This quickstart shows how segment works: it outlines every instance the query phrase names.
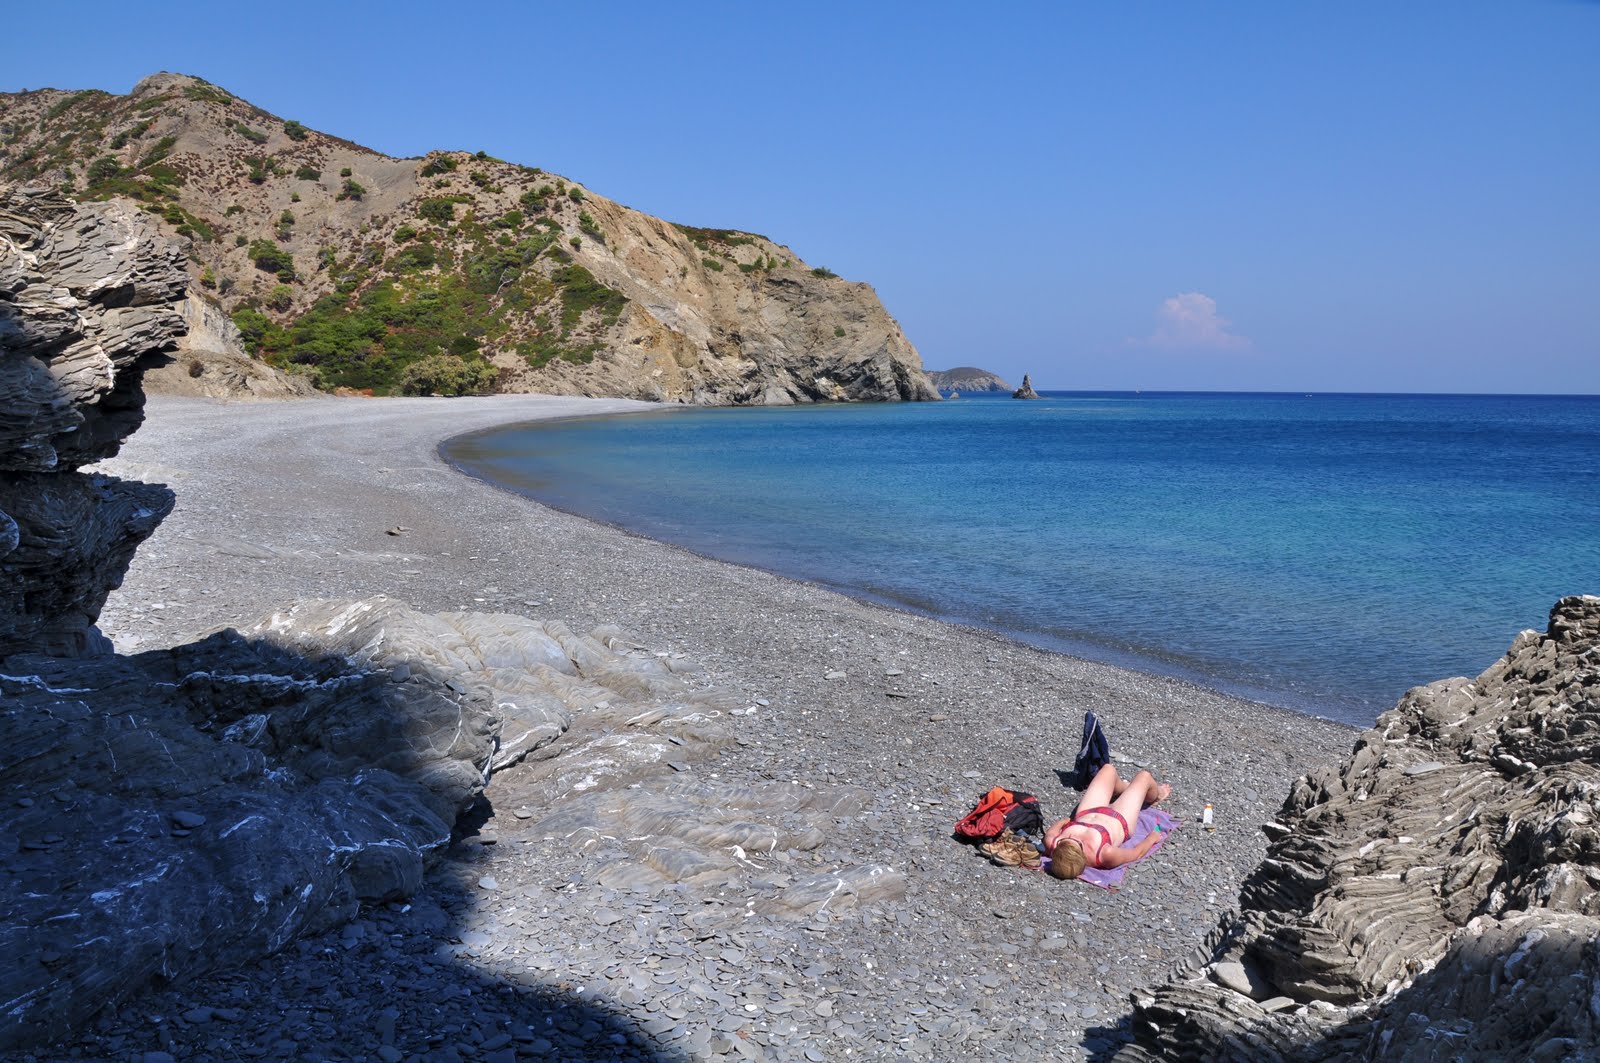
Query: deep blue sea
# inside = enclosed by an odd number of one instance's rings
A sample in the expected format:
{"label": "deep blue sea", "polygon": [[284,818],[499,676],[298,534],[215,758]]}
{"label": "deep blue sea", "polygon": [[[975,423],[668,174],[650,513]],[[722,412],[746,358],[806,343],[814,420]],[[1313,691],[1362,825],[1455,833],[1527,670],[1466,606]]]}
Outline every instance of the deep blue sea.
{"label": "deep blue sea", "polygon": [[979,395],[942,403],[663,410],[659,413],[510,426],[451,442],[445,455],[468,471],[557,506],[685,547],[1074,654],[1185,678],[1274,704],[1365,726],[1414,684],[1481,671],[1501,655],[1518,630],[1545,626],[1549,607],[1563,594],[1600,593],[1600,398],[1176,393],[1047,393],[1040,402]]}

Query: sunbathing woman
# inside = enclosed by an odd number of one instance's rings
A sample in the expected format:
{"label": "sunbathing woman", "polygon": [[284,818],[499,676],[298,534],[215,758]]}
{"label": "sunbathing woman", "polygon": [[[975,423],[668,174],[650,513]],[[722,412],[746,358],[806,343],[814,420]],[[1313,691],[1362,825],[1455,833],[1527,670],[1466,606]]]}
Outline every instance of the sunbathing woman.
{"label": "sunbathing woman", "polygon": [[1122,780],[1114,765],[1108,764],[1101,768],[1086,790],[1072,819],[1059,821],[1045,832],[1044,844],[1051,857],[1049,872],[1057,878],[1077,878],[1088,867],[1111,869],[1134,861],[1145,855],[1158,841],[1160,832],[1153,832],[1137,845],[1123,847],[1130,833],[1130,823],[1136,819],[1141,808],[1158,803],[1171,795],[1171,786],[1157,782],[1148,771],[1139,771],[1132,780]]}

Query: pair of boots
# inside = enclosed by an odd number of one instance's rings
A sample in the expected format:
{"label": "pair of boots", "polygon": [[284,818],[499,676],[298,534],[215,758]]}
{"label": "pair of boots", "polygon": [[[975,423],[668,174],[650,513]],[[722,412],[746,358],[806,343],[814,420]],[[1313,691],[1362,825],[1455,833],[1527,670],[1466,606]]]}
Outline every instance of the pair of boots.
{"label": "pair of boots", "polygon": [[993,863],[999,866],[1016,867],[1032,870],[1039,869],[1041,865],[1041,855],[1036,845],[1014,832],[1007,830],[997,838],[979,846],[979,850]]}

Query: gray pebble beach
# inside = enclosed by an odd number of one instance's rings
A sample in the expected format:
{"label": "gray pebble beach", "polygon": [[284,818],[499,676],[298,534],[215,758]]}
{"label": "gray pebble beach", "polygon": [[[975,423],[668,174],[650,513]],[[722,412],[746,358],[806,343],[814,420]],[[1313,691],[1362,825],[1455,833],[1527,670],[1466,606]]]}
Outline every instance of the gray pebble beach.
{"label": "gray pebble beach", "polygon": [[[583,852],[535,833],[517,798],[516,768],[490,782],[491,816],[456,845],[411,905],[375,908],[331,936],[299,942],[252,968],[174,985],[107,1014],[61,1051],[75,1058],[160,1059],[935,1059],[1088,1058],[1125,1040],[1130,991],[1156,983],[1199,948],[1266,849],[1262,831],[1297,776],[1347,754],[1357,732],[1340,725],[1225,696],[1185,682],[1071,658],[694,554],[552,509],[470,478],[441,461],[436,448],[450,436],[516,421],[655,408],[622,400],[497,395],[479,399],[323,399],[241,404],[153,396],[145,425],[102,471],[173,487],[178,507],[139,553],[99,620],[122,652],[183,643],[219,626],[247,624],[294,598],[390,595],[422,610],[503,612],[561,620],[577,629],[615,623],[655,650],[688,655],[704,667],[696,682],[741,695],[750,707],[715,760],[695,766],[726,782],[862,787],[865,807],[835,820],[825,842],[805,858],[818,868],[884,862],[906,875],[906,896],[793,920],[756,915],[735,923],[701,916],[738,898],[639,897],[584,884]],[[1168,808],[1186,824],[1114,894],[992,864],[951,839],[951,825],[993,784],[1037,793],[1049,820],[1069,815],[1077,797],[1056,775],[1072,768],[1085,709],[1103,718],[1120,765],[1149,768],[1175,788]],[[1218,830],[1199,828],[1204,803],[1215,806]]]}

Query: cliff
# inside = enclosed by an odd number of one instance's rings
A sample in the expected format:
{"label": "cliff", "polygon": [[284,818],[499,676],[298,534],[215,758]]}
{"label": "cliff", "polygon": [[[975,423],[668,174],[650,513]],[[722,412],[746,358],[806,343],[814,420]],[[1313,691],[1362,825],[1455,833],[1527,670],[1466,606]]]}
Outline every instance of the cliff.
{"label": "cliff", "polygon": [[[807,265],[791,248],[754,233],[678,225],[635,211],[554,173],[473,153],[440,151],[421,159],[395,159],[278,117],[200,79],[165,73],[145,78],[129,95],[45,90],[0,96],[0,179],[48,184],[89,200],[121,197],[137,201],[162,230],[187,242],[190,299],[214,305],[237,323],[250,353],[322,386],[425,393],[493,390],[614,396],[713,404],[937,398],[915,349],[869,287]],[[200,349],[179,363],[207,371]]]}
{"label": "cliff", "polygon": [[964,393],[985,392],[1010,392],[1014,388],[997,375],[975,367],[959,367],[948,370],[927,370],[926,375],[935,388],[941,392],[959,391]]}
{"label": "cliff", "polygon": [[1240,911],[1223,920],[1207,953],[1166,986],[1135,995],[1134,1044],[1116,1055],[1119,1060],[1238,1058],[1289,1060],[1356,1059],[1591,1059],[1600,1039],[1600,715],[1600,597],[1567,597],[1554,605],[1546,632],[1520,634],[1505,657],[1475,679],[1453,678],[1412,690],[1359,739],[1347,762],[1300,778],[1268,832],[1268,855],[1243,886]]}

